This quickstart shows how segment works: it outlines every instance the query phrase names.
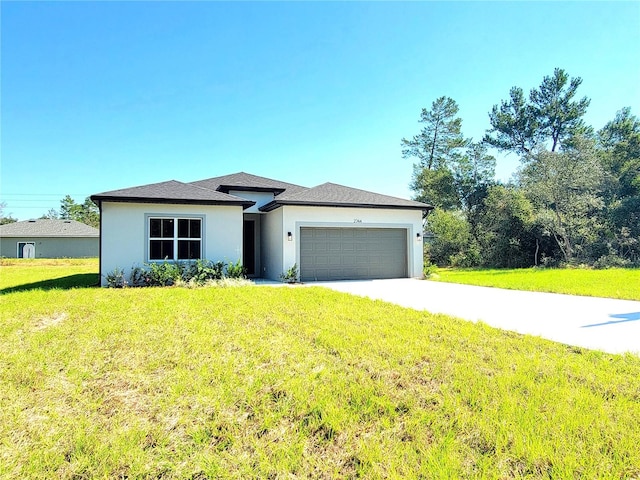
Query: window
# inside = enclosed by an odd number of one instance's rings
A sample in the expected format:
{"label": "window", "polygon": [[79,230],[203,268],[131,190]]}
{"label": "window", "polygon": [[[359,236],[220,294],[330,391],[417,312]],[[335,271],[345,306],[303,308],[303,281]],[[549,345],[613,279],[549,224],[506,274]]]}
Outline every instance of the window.
{"label": "window", "polygon": [[202,219],[198,218],[149,218],[149,260],[182,260],[201,259],[202,249]]}

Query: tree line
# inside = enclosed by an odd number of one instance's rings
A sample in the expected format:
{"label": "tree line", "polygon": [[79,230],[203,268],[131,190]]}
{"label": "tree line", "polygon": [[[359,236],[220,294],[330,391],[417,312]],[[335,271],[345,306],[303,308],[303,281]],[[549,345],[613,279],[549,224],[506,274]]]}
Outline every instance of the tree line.
{"label": "tree line", "polygon": [[[438,265],[500,267],[518,267],[586,264],[597,267],[618,266],[636,266],[640,264],[640,122],[627,107],[620,110],[613,119],[597,131],[583,121],[591,99],[576,96],[583,79],[571,77],[559,67],[526,95],[521,87],[512,87],[508,97],[489,111],[490,128],[479,142],[464,137],[457,102],[444,96],[433,101],[430,109],[422,109],[420,121],[424,126],[416,136],[401,141],[403,157],[415,159],[410,187],[415,193],[414,198],[437,207],[425,219],[427,231],[433,234],[433,239],[425,243],[425,260]],[[512,180],[506,183],[495,181],[496,158],[489,153],[490,148],[517,155],[520,160],[520,167]]]}
{"label": "tree line", "polygon": [[77,203],[70,195],[66,195],[60,202],[60,210],[51,209],[39,218],[46,219],[55,219],[74,220],[99,229],[100,219],[100,215],[98,207],[93,203],[89,197],[85,198],[84,203]]}

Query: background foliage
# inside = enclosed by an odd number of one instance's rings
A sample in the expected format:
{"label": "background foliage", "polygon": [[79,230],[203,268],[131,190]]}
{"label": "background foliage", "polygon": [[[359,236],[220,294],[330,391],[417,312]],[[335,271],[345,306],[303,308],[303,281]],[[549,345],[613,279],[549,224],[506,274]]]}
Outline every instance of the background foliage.
{"label": "background foliage", "polygon": [[[583,120],[591,99],[576,96],[582,80],[557,67],[552,75],[544,77],[539,87],[532,89],[527,96],[521,87],[513,86],[508,97],[489,111],[490,127],[480,143],[463,137],[457,102],[447,97],[440,97],[433,102],[430,110],[422,109],[420,122],[425,125],[420,133],[409,140],[402,138],[403,158],[417,158],[411,183],[416,199],[437,207],[425,220],[427,231],[433,234],[433,240],[424,245],[427,261],[443,266],[523,267],[545,265],[637,266],[640,262],[640,122],[629,107],[622,108],[613,119],[597,132]],[[489,154],[489,148],[519,156],[522,167],[509,183],[495,181],[495,158]]]}

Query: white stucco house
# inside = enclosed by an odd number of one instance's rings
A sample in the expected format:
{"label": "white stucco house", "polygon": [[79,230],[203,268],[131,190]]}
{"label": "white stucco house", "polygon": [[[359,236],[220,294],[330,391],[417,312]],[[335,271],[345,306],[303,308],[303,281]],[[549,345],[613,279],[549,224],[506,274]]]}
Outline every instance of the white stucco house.
{"label": "white stucco house", "polygon": [[234,174],[187,183],[171,181],[99,193],[91,196],[101,211],[100,242],[100,271],[102,278],[117,267],[127,272],[133,267],[156,261],[202,259],[230,262],[241,261],[249,276],[278,280],[280,275],[295,264],[299,267],[300,281],[416,277],[421,277],[423,268],[422,222],[423,212],[432,209],[430,205],[329,183],[309,188],[241,172]]}

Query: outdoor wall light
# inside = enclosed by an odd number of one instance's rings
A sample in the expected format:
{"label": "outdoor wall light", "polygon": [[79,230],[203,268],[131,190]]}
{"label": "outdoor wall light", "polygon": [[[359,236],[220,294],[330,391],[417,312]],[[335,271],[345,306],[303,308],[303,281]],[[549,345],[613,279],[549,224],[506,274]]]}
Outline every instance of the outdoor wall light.
{"label": "outdoor wall light", "polygon": [[419,231],[416,235],[416,242],[420,242],[421,240],[421,234]]}
{"label": "outdoor wall light", "polygon": [[292,241],[293,240],[292,233],[293,232],[287,232],[287,239],[288,241]]}

